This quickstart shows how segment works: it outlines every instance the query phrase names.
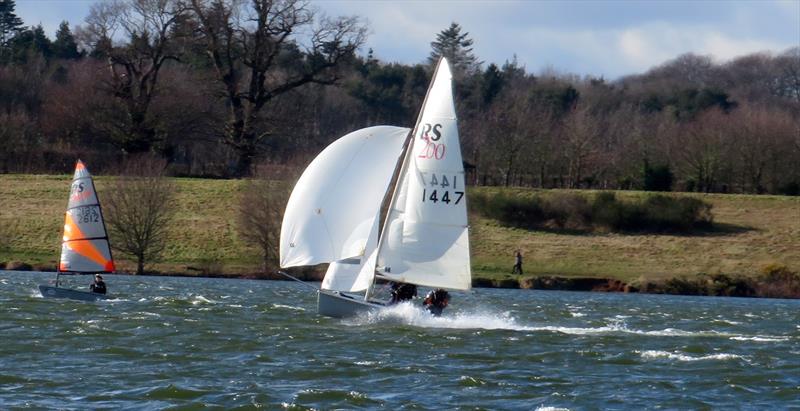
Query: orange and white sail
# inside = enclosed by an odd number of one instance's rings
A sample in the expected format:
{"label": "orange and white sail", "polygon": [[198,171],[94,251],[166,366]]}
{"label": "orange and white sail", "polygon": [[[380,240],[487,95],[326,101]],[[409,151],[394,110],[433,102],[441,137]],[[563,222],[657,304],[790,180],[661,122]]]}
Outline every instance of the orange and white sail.
{"label": "orange and white sail", "polygon": [[116,271],[113,260],[101,209],[92,178],[88,170],[83,163],[79,160],[76,165],[71,187],[65,220],[61,256],[58,268],[59,272],[88,273],[108,273]]}

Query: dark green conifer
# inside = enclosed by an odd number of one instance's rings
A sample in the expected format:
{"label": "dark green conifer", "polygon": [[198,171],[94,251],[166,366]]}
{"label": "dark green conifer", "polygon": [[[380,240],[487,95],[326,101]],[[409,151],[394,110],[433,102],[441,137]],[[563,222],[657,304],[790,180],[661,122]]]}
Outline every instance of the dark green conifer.
{"label": "dark green conifer", "polygon": [[64,59],[78,59],[81,55],[79,51],[74,37],[69,27],[69,23],[66,21],[62,21],[56,34],[56,38],[52,45],[52,49],[54,57]]}
{"label": "dark green conifer", "polygon": [[461,73],[470,74],[477,72],[480,68],[481,63],[473,53],[473,40],[468,37],[469,32],[461,33],[462,27],[457,23],[453,22],[449,27],[438,34],[435,41],[431,42],[432,51],[428,59],[429,63],[435,64],[442,55],[447,58],[454,70]]}

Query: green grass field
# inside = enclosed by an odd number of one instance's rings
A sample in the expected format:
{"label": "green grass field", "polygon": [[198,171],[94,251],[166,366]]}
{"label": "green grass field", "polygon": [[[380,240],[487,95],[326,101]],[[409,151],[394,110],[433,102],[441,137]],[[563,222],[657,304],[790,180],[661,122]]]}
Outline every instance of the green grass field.
{"label": "green grass field", "polygon": [[[679,276],[690,276],[702,273],[714,274],[755,275],[767,264],[782,264],[794,271],[800,271],[800,197],[708,194],[676,194],[691,195],[712,203],[717,230],[696,235],[610,234],[571,234],[517,229],[500,226],[497,222],[474,215],[470,216],[473,273],[476,277],[499,278],[509,276],[515,249],[521,249],[524,256],[525,275],[547,275],[613,278],[628,282],[644,279],[656,280]],[[259,271],[260,261],[257,249],[243,242],[236,232],[236,213],[243,182],[238,180],[214,180],[177,178],[179,211],[170,227],[170,242],[162,260],[149,268],[164,272],[198,274],[197,269],[234,275],[253,273]],[[60,248],[60,240],[70,176],[18,175],[0,175],[0,261],[20,261],[42,266],[55,267]],[[112,177],[96,177],[96,185],[101,199]],[[129,271],[133,269],[133,261],[117,253],[118,268]],[[649,195],[643,192],[618,192],[620,198],[631,198]],[[498,188],[476,188],[470,193],[502,191]]]}

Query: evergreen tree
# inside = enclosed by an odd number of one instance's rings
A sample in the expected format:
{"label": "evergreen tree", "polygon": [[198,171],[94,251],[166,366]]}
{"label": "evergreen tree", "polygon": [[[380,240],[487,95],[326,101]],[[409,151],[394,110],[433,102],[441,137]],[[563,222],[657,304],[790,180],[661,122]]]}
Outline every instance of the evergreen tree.
{"label": "evergreen tree", "polygon": [[62,21],[56,34],[56,40],[53,42],[52,47],[53,54],[56,58],[67,59],[78,59],[81,55],[77,48],[77,44],[67,21]]}
{"label": "evergreen tree", "polygon": [[503,75],[495,64],[493,63],[487,67],[482,76],[482,84],[481,95],[483,104],[490,104],[495,97],[499,94],[503,87],[504,83]]}
{"label": "evergreen tree", "polygon": [[32,59],[30,58],[40,55],[47,59],[52,56],[52,43],[46,35],[42,26],[38,25],[32,29],[22,31],[15,37],[11,43],[11,58],[16,63],[24,64]]}
{"label": "evergreen tree", "polygon": [[480,70],[480,65],[483,63],[479,61],[472,51],[473,40],[468,37],[469,33],[461,33],[462,28],[458,23],[452,22],[450,27],[437,34],[436,40],[431,43],[432,50],[428,60],[430,64],[434,64],[443,56],[447,58],[454,69],[458,72],[466,74],[472,74]]}
{"label": "evergreen tree", "polygon": [[6,61],[10,51],[11,40],[21,31],[24,29],[22,20],[14,13],[15,5],[15,0],[0,0],[0,63]]}

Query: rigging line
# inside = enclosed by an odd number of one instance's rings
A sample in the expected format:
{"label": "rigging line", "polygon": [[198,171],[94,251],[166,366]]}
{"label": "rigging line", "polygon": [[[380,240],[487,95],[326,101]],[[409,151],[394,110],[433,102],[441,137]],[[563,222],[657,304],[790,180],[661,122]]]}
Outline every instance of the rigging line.
{"label": "rigging line", "polygon": [[282,275],[290,279],[300,283],[315,290],[316,291],[320,291],[321,289],[313,285],[307,283],[281,270],[278,270],[277,273]]}

